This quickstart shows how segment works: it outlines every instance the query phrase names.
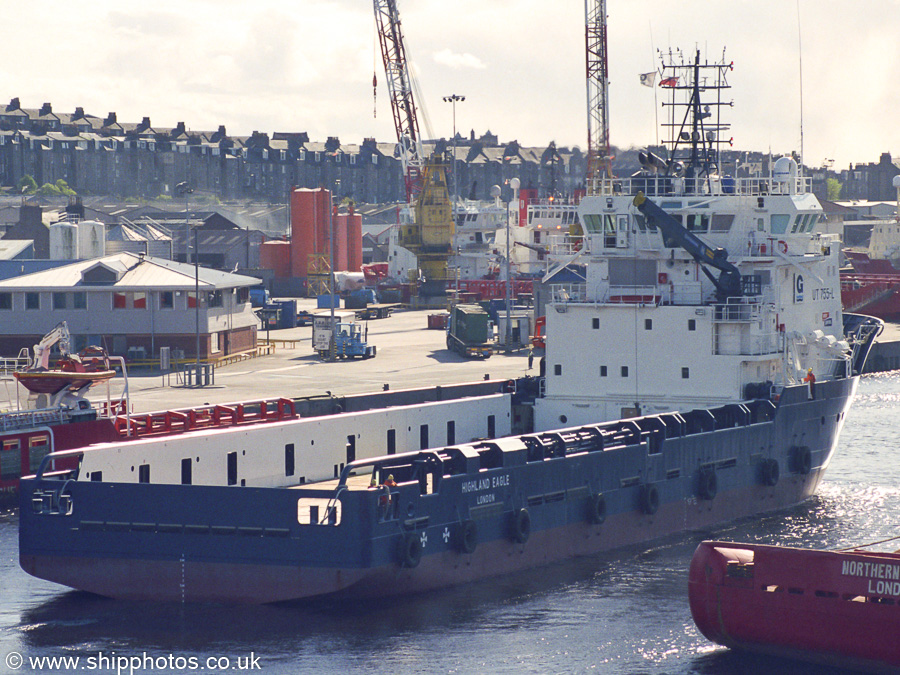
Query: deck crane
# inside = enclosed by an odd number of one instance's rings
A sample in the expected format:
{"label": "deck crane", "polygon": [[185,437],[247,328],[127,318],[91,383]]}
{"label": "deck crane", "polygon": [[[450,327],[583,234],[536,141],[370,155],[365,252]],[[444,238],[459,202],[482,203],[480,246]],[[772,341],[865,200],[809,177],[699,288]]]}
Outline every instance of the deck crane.
{"label": "deck crane", "polygon": [[418,124],[417,112],[396,0],[373,0],[377,28],[403,169],[407,200],[413,208],[414,222],[401,224],[398,243],[416,255],[423,282],[420,287],[420,296],[441,296],[445,294],[448,278],[448,260],[452,253],[454,225],[444,162],[436,157],[425,160]]}
{"label": "deck crane", "polygon": [[608,98],[608,65],[606,11],[606,0],[585,0],[587,97],[588,121],[588,150],[586,184],[587,195],[600,194],[600,182],[602,178],[612,176],[609,136]]}

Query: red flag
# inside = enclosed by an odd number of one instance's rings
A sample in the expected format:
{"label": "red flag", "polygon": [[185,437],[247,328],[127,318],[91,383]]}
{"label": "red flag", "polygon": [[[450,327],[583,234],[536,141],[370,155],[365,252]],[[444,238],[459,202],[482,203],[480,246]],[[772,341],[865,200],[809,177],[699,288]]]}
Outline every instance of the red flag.
{"label": "red flag", "polygon": [[664,87],[673,87],[677,86],[679,78],[677,77],[670,77],[661,80],[659,86]]}

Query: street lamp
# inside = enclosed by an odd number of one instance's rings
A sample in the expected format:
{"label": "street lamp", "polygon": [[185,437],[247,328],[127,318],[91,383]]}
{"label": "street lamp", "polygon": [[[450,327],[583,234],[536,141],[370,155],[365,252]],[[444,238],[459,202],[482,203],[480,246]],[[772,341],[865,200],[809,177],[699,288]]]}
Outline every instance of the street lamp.
{"label": "street lamp", "polygon": [[[195,309],[196,355],[195,378],[196,384],[200,385],[200,310],[199,277],[198,233],[195,227],[193,231],[194,239],[194,251],[193,255],[195,270]],[[179,182],[175,187],[179,194],[184,196],[185,202],[185,222],[186,226],[185,235],[189,236],[190,229],[189,218],[189,194],[193,192],[193,189],[187,181]]]}
{"label": "street lamp", "polygon": [[[331,332],[329,351],[329,361],[334,361],[336,357],[336,337],[337,327],[335,321],[335,294],[336,280],[334,266],[334,218],[335,204],[334,199],[336,195],[330,193],[329,204],[329,253],[330,275],[330,295],[329,300],[330,310]],[[339,193],[340,187],[340,179],[334,181],[335,188],[334,189],[335,193]]]}
{"label": "street lamp", "polygon": [[452,104],[453,127],[453,143],[452,145],[453,149],[452,166],[453,190],[454,204],[458,198],[458,185],[456,175],[456,169],[455,165],[456,159],[456,128],[455,111],[456,103],[465,101],[465,96],[461,96],[456,94],[443,97],[443,102],[448,102]]}
{"label": "street lamp", "polygon": [[510,203],[514,198],[517,199],[520,182],[518,178],[514,177],[509,181],[509,185],[513,192],[506,204],[506,269],[507,284],[506,299],[506,324],[505,349],[508,354],[511,348],[510,342],[511,334],[511,317],[512,285],[510,263],[511,254],[510,237]]}

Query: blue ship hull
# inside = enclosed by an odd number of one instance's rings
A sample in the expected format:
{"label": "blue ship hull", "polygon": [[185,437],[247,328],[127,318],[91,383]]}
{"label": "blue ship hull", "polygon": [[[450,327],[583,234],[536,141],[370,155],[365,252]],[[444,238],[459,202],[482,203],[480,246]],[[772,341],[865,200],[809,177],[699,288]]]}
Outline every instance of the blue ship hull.
{"label": "blue ship hull", "polygon": [[[858,383],[856,376],[817,384],[812,401],[805,386],[785,387],[777,404],[763,400],[706,411],[667,414],[360,461],[346,466],[337,487],[269,488],[62,481],[51,477],[22,480],[19,561],[34,576],[105,596],[142,600],[268,603],[323,595],[384,596],[423,591],[516,571],[781,509],[803,501],[814,493],[829,462]],[[388,504],[384,490],[352,485],[366,469],[398,476]],[[311,524],[300,523],[298,499],[329,499],[329,508]]]}

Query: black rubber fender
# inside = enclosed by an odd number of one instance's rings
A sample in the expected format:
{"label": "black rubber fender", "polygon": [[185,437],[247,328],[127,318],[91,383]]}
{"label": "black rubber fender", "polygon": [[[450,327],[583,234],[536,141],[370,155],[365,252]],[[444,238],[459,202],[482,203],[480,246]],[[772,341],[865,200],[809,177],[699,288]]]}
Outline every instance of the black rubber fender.
{"label": "black rubber fender", "polygon": [[800,474],[804,475],[809,473],[812,467],[811,449],[807,446],[795,446],[791,451],[791,459],[794,472]]}
{"label": "black rubber fender", "polygon": [[780,468],[777,459],[769,458],[762,461],[762,481],[766,486],[774,487],[779,482],[780,474]]}
{"label": "black rubber fender", "polygon": [[471,520],[466,520],[459,524],[457,528],[455,540],[455,545],[458,551],[465,554],[473,554],[478,544],[478,535],[477,526],[475,522]]}
{"label": "black rubber fender", "polygon": [[649,484],[643,484],[640,489],[640,508],[642,512],[648,515],[653,515],[658,511],[659,505],[659,495],[657,485]]}
{"label": "black rubber fender", "polygon": [[399,541],[398,552],[399,562],[401,567],[410,568],[415,568],[420,563],[422,555],[423,548],[420,536],[414,533],[402,535]]}
{"label": "black rubber fender", "polygon": [[527,509],[523,508],[513,512],[511,522],[511,538],[516,542],[522,544],[526,543],[530,536],[531,526],[531,520]]}
{"label": "black rubber fender", "polygon": [[601,524],[605,521],[607,513],[606,514],[607,509],[604,495],[601,493],[595,493],[588,499],[588,520],[594,524]]}
{"label": "black rubber fender", "polygon": [[716,497],[717,491],[717,476],[714,468],[710,467],[705,467],[700,470],[698,492],[700,497],[705,500],[712,500]]}

